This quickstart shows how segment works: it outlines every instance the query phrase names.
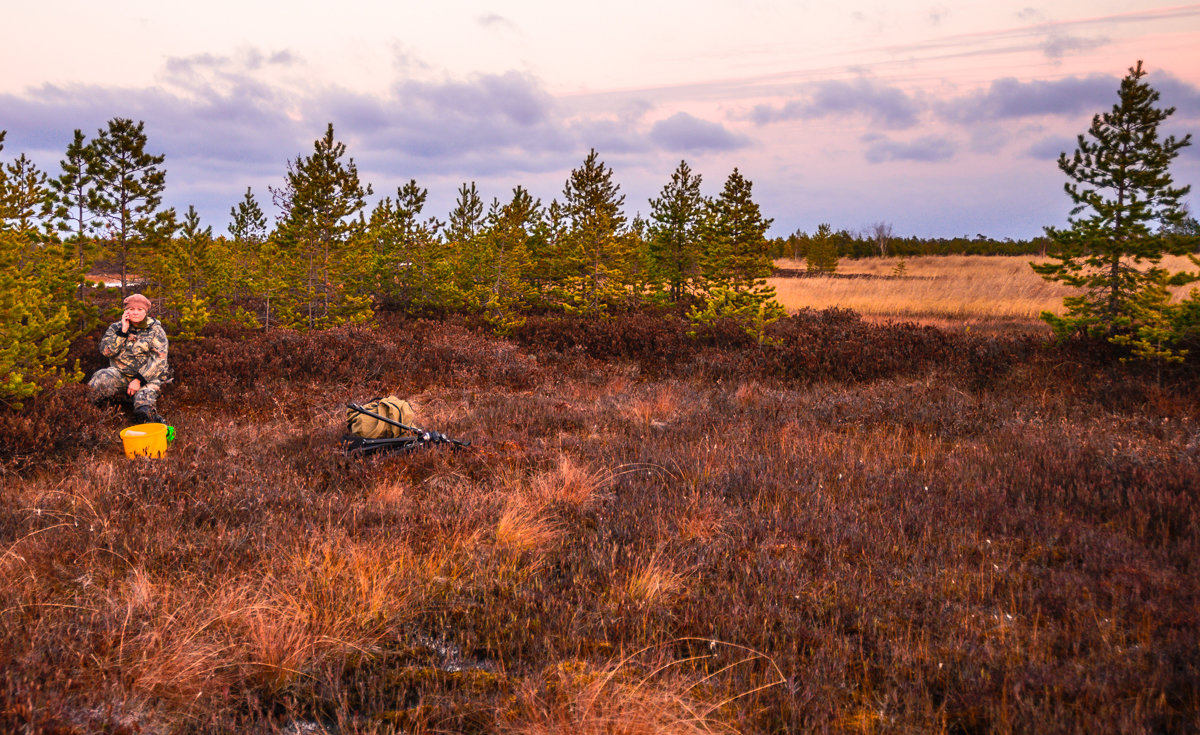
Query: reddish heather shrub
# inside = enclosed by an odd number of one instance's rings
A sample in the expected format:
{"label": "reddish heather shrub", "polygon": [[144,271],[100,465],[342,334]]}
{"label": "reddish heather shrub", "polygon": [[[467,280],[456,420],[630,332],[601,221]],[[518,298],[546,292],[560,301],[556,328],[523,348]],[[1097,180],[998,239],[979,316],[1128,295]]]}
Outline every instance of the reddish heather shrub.
{"label": "reddish heather shrub", "polygon": [[686,322],[676,317],[648,312],[631,312],[603,319],[565,316],[541,316],[528,318],[523,328],[516,333],[515,339],[524,346],[566,353],[577,351],[598,359],[619,359],[634,360],[646,367],[662,365],[680,359],[685,353],[695,353],[695,346],[688,343]]}
{"label": "reddish heather shrub", "polygon": [[860,382],[900,375],[916,375],[933,368],[963,372],[973,385],[985,386],[1006,374],[1010,366],[1020,362],[1045,341],[1027,335],[976,337],[908,323],[879,325],[864,322],[857,313],[844,309],[805,310],[775,322],[768,330],[769,342],[761,347],[737,323],[726,320],[696,328],[678,314],[659,312],[632,312],[601,320],[550,315],[531,317],[514,338],[527,348],[553,351],[564,355],[581,354],[600,360],[631,360],[649,374],[703,375],[719,378],[773,376],[802,381]]}
{"label": "reddish heather shrub", "polygon": [[65,454],[95,445],[112,431],[105,420],[105,412],[92,403],[90,390],[84,385],[74,384],[46,391],[31,399],[26,399],[23,410],[0,409],[0,434],[4,439],[0,446],[0,473],[7,466],[13,467],[39,464],[55,460]]}
{"label": "reddish heather shrub", "polygon": [[348,328],[314,332],[236,330],[228,326],[206,332],[205,340],[182,344],[171,354],[177,377],[175,389],[182,402],[269,402],[269,392],[253,392],[258,385],[318,383],[344,386],[348,390],[371,390],[382,393],[415,390],[436,380],[480,381],[517,387],[528,385],[538,374],[535,362],[518,353],[511,343],[489,335],[476,334],[460,322],[410,318],[396,314],[384,314],[375,328]]}
{"label": "reddish heather shrub", "polygon": [[[1080,345],[864,323],[850,312],[803,312],[770,328],[778,344],[761,347],[731,325],[715,325],[690,338],[680,314],[625,314],[594,322],[538,314],[516,339],[499,339],[464,318],[422,319],[383,313],[373,329],[263,333],[218,326],[172,353],[181,380],[166,394],[181,434],[166,461],[125,461],[118,445],[62,463],[62,471],[11,472],[0,487],[0,600],[0,731],[296,731],[336,725],[348,730],[489,732],[591,726],[577,714],[637,712],[663,691],[713,720],[711,729],[750,732],[859,731],[1194,732],[1200,697],[1196,664],[1200,462],[1196,390],[1178,375],[1121,363]],[[441,430],[476,441],[470,449],[351,460],[338,452],[339,406],[348,391],[414,386]],[[322,630],[329,657],[303,654]],[[65,403],[47,412],[81,416],[88,406]],[[304,655],[264,659],[262,649]]]}
{"label": "reddish heather shrub", "polygon": [[771,334],[775,341],[764,350],[773,372],[787,378],[809,380],[864,381],[900,374],[913,374],[934,365],[946,365],[956,349],[948,333],[934,328],[907,324],[874,325],[863,322],[857,314],[848,310],[832,309],[819,312],[807,309],[776,323]]}

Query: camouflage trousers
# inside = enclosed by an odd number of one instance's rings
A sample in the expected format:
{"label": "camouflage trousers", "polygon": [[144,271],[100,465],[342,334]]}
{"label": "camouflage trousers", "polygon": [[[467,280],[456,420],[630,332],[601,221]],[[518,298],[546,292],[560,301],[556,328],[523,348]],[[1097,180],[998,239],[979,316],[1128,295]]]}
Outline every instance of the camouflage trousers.
{"label": "camouflage trousers", "polygon": [[[115,368],[109,367],[97,371],[93,374],[88,383],[94,394],[94,399],[117,398],[121,400],[128,400],[127,392],[128,386],[133,378],[127,377]],[[133,406],[135,411],[144,411],[148,413],[155,413],[156,404],[160,388],[157,384],[150,384],[142,387],[133,396]]]}

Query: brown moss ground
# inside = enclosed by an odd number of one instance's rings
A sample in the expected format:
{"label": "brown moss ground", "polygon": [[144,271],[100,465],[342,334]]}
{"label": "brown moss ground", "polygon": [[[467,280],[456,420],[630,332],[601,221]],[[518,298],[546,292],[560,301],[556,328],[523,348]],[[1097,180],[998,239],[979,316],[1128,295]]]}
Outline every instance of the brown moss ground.
{"label": "brown moss ground", "polygon": [[[537,317],[513,341],[487,336],[460,322],[385,318],[378,329],[309,335],[217,333],[174,351],[180,381],[162,403],[181,436],[165,461],[126,461],[120,452],[116,411],[92,411],[79,391],[46,396],[6,422],[27,449],[7,451],[0,507],[0,729],[46,732],[300,731],[375,732],[910,732],[1188,732],[1200,727],[1200,568],[1198,393],[1190,374],[1151,375],[1080,347],[1055,348],[1031,337],[977,337],[906,325],[869,325],[844,312],[804,313],[777,328],[778,345],[762,349],[721,328],[689,341],[672,319],[638,314],[600,323]],[[335,452],[345,401],[388,393],[409,396],[424,424],[474,441],[474,449],[355,461]],[[37,417],[48,414],[72,417],[65,436]]]}

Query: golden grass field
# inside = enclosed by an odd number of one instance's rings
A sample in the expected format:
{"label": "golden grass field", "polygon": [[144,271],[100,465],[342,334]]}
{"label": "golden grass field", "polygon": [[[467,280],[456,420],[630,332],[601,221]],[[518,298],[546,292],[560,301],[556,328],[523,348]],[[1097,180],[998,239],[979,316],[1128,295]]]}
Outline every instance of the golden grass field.
{"label": "golden grass field", "polygon": [[[861,274],[878,278],[842,278],[837,276],[770,278],[767,283],[776,288],[777,300],[791,312],[807,307],[822,309],[836,307],[854,310],[871,320],[908,320],[945,326],[1004,323],[1010,325],[1023,323],[1035,329],[1045,326],[1038,318],[1041,311],[1062,312],[1062,298],[1073,293],[1072,289],[1043,280],[1028,264],[1041,260],[1033,256],[954,256],[922,256],[905,258],[905,274],[899,278],[879,278],[892,275],[900,258],[843,259],[838,263],[837,275]],[[1169,256],[1163,259],[1163,266],[1173,271],[1195,269],[1185,256]],[[804,260],[780,259],[775,264],[780,269],[806,270]]]}

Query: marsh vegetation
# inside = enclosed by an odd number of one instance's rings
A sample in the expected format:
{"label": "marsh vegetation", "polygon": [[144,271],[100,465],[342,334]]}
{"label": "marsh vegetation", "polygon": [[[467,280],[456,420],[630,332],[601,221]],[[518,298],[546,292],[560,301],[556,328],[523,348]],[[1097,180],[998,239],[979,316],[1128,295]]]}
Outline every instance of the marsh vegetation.
{"label": "marsh vegetation", "polygon": [[[759,345],[736,326],[686,337],[683,317],[636,313],[606,320],[536,315],[508,339],[457,318],[426,320],[383,314],[378,326],[313,333],[215,331],[176,350],[180,382],[163,400],[181,436],[164,461],[127,461],[120,452],[116,412],[92,408],[79,387],[40,394],[26,413],[7,415],[0,521],[0,730],[43,732],[1048,732],[1187,732],[1199,726],[1200,462],[1196,376],[1180,368],[1158,381],[1093,344],[1053,346],[1040,336],[966,333],[906,324],[873,324],[845,311],[802,311],[772,325],[773,343]],[[423,423],[476,442],[470,451],[441,450],[356,462],[336,452],[346,401],[385,393],[407,395]],[[87,368],[94,342],[84,339],[73,348]]]}

